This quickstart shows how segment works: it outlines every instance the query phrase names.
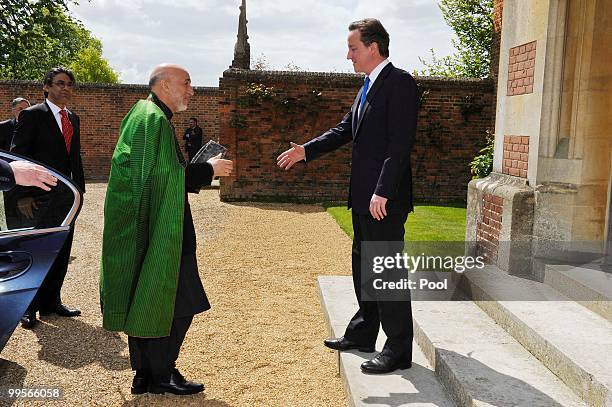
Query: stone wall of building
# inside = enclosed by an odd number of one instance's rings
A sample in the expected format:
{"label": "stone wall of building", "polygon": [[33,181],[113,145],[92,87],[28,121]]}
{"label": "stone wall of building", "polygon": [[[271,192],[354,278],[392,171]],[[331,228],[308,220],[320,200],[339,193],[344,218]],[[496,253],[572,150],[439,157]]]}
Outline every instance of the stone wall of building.
{"label": "stone wall of building", "polygon": [[[148,97],[148,87],[144,85],[79,84],[75,89],[72,103],[68,108],[78,114],[81,120],[81,144],[85,175],[88,180],[105,180],[109,174],[111,157],[117,141],[121,121],[136,101]],[[204,139],[217,138],[219,133],[218,108],[218,88],[195,87],[188,111],[177,114],[172,120],[177,130],[179,142],[183,148],[182,135],[190,117],[198,117],[199,124],[203,129]],[[11,118],[10,105],[11,100],[17,97],[26,97],[32,104],[41,102],[43,98],[42,84],[31,81],[0,81],[0,120]]]}
{"label": "stone wall of building", "polygon": [[[220,107],[219,114],[221,143],[229,147],[229,155],[236,163],[235,174],[221,183],[221,198],[227,200],[315,201],[341,201],[347,198],[350,169],[350,144],[309,164],[299,163],[287,173],[276,166],[276,156],[289,147],[289,141],[302,143],[320,134],[338,122],[349,109],[362,83],[362,77],[352,74],[252,71],[230,69],[226,71],[220,81]],[[462,201],[466,199],[467,184],[471,178],[468,164],[485,144],[485,131],[492,126],[494,111],[493,101],[494,91],[493,82],[489,80],[444,80],[429,78],[417,78],[423,94],[419,120],[416,145],[413,150],[412,161],[415,198],[420,201],[439,202]]]}

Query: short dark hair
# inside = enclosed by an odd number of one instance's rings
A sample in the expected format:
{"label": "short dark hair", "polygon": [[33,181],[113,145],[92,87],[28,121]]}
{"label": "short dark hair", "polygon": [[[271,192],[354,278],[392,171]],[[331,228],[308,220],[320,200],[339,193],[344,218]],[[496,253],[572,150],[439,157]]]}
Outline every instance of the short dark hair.
{"label": "short dark hair", "polygon": [[361,41],[367,46],[371,45],[374,41],[377,43],[380,55],[386,58],[389,57],[389,44],[390,40],[389,35],[379,20],[371,18],[364,19],[352,22],[348,27],[349,31],[358,30],[360,34]]}
{"label": "short dark hair", "polygon": [[189,120],[193,120],[197,125],[198,121],[197,118],[193,117],[190,117]]}
{"label": "short dark hair", "polygon": [[53,80],[57,75],[62,74],[62,73],[67,75],[74,84],[76,82],[74,74],[69,69],[62,67],[55,67],[50,70],[45,76],[43,82],[44,85],[50,86],[53,84]]}
{"label": "short dark hair", "polygon": [[20,97],[16,97],[18,98],[13,99],[11,103],[12,110],[13,109],[19,104],[23,102],[26,102],[29,106],[30,104],[30,103],[27,99]]}

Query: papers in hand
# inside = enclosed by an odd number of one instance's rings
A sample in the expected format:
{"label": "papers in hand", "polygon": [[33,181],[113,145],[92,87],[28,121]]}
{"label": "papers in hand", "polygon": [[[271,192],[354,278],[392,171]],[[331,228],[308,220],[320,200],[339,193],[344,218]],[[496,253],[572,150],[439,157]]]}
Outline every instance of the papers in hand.
{"label": "papers in hand", "polygon": [[191,161],[191,163],[200,163],[207,162],[211,158],[217,156],[218,154],[222,154],[222,156],[227,152],[227,148],[219,144],[212,140],[210,140],[202,147],[200,149],[196,154]]}

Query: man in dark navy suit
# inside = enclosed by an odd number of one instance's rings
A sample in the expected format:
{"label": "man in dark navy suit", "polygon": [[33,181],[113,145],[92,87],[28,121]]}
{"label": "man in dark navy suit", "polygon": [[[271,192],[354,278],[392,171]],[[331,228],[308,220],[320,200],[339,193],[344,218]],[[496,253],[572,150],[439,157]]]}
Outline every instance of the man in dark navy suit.
{"label": "man in dark navy suit", "polygon": [[[71,102],[75,81],[73,73],[65,68],[57,67],[48,72],[43,81],[43,88],[46,98],[44,102],[23,110],[19,117],[12,143],[11,151],[32,159],[48,166],[70,178],[85,192],[85,186],[83,169],[80,152],[80,121],[77,115],[65,108]],[[73,238],[74,229],[72,229],[38,293],[22,320],[22,327],[31,328],[36,324],[36,311],[39,310],[42,315],[53,313],[65,317],[80,316],[80,310],[70,308],[62,304],[60,293],[67,270]],[[18,205],[25,216],[32,216],[32,212],[40,204],[32,197],[26,197]]]}
{"label": "man in dark navy suit", "polygon": [[30,107],[30,102],[26,99],[19,97],[14,99],[11,103],[11,111],[14,117],[11,119],[1,122],[0,123],[0,149],[8,151],[10,149],[15,127],[17,123],[20,112],[26,108]]}
{"label": "man in dark navy suit", "polygon": [[403,248],[404,228],[408,213],[412,211],[412,182],[410,155],[415,139],[418,108],[418,96],[417,85],[410,74],[393,66],[389,61],[389,35],[377,19],[365,19],[349,24],[347,59],[352,60],[355,71],[365,73],[365,81],[350,110],[338,124],[320,136],[302,145],[291,143],[291,148],[278,156],[278,165],[286,170],[299,161],[310,161],[347,143],[352,140],[352,163],[348,206],[352,208],[352,219],[354,234],[352,253],[353,282],[359,308],[349,323],[343,337],[324,341],[327,347],[338,350],[358,350],[373,353],[380,324],[388,337],[383,350],[374,358],[363,363],[360,368],[367,373],[385,373],[411,367],[413,331],[410,301],[385,300],[377,297],[375,301],[362,300],[362,242],[394,242],[395,247],[399,241]]}

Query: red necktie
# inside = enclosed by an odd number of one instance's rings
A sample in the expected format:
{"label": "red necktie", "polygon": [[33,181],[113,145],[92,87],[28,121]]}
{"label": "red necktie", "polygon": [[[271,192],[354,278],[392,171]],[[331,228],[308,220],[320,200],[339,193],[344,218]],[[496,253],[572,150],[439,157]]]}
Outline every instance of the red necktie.
{"label": "red necktie", "polygon": [[65,109],[60,110],[62,128],[62,132],[65,140],[66,146],[68,153],[70,153],[71,143],[72,138],[73,134],[73,128]]}

